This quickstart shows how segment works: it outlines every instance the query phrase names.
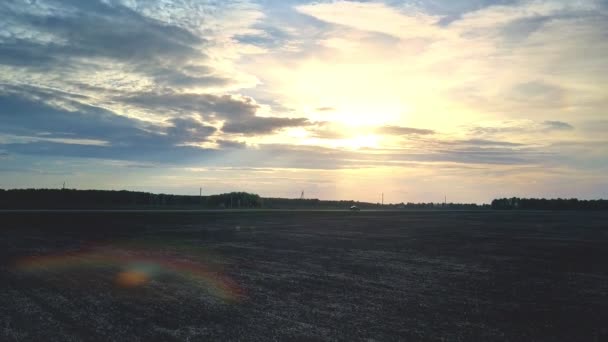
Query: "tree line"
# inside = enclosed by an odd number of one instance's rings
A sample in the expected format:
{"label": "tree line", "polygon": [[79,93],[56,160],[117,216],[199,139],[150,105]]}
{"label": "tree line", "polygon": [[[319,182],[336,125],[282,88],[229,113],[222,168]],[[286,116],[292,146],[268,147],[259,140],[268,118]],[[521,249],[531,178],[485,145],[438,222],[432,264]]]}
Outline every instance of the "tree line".
{"label": "tree line", "polygon": [[492,209],[499,210],[608,210],[608,200],[580,200],[575,198],[569,199],[564,199],[560,198],[556,199],[550,199],[520,198],[515,197],[511,198],[494,199],[491,204]]}
{"label": "tree line", "polygon": [[203,196],[160,194],[155,194],[146,192],[124,191],[59,189],[24,189],[4,190],[0,189],[0,209],[133,209],[146,208],[153,209],[157,208],[178,209],[330,209],[344,210],[354,206],[364,210],[392,210],[411,209],[415,210],[438,209],[461,210],[489,209],[487,205],[447,203],[409,203],[385,204],[354,201],[336,201],[313,199],[263,198],[258,195],[244,192],[234,192],[215,195]]}
{"label": "tree line", "polygon": [[505,198],[492,200],[491,205],[484,205],[460,203],[406,203],[386,204],[352,201],[335,201],[312,199],[264,198],[256,194],[244,192],[235,192],[205,196],[161,194],[155,194],[146,192],[124,191],[57,189],[24,189],[4,190],[0,189],[0,209],[137,209],[141,208],[196,209],[345,209],[355,206],[364,210],[478,210],[483,209],[506,210],[608,210],[608,200],[548,199]]}
{"label": "tree line", "polygon": [[93,190],[55,189],[26,189],[0,190],[0,208],[5,209],[89,209],[122,208],[126,209],[133,208],[173,208],[196,209],[247,208],[262,208],[262,200],[259,195],[242,192],[237,192],[206,196],[197,196],[162,194],[155,194],[146,192]]}

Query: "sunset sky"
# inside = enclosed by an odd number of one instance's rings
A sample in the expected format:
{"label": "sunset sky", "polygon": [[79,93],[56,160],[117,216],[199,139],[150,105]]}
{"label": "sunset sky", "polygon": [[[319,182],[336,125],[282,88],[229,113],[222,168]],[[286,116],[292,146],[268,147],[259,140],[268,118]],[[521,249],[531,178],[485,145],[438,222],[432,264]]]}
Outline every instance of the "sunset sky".
{"label": "sunset sky", "polygon": [[0,2],[0,188],[60,188],[65,180],[71,189],[121,189],[182,194],[215,193],[246,190],[263,196],[298,197],[303,190],[308,198],[356,200],[378,202],[383,191],[387,202],[441,202],[446,194],[449,201],[485,203],[503,196],[608,198],[608,0],[545,0],[541,1],[473,0],[366,1],[242,0],[4,0]]}

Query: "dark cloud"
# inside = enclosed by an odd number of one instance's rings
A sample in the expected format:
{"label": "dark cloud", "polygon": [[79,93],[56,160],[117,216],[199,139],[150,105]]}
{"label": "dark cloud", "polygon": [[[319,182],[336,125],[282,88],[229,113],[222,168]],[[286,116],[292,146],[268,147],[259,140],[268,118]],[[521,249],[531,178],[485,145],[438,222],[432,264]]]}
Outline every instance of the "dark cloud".
{"label": "dark cloud", "polygon": [[259,23],[253,26],[260,32],[257,34],[248,34],[238,35],[233,38],[242,43],[254,45],[269,49],[281,47],[289,41],[289,40],[294,38],[292,34],[289,33],[285,30],[262,23]]}
{"label": "dark cloud", "polygon": [[67,64],[64,59],[59,57],[53,51],[56,47],[52,44],[43,45],[20,39],[13,39],[6,41],[0,42],[0,64],[21,67],[27,67],[33,69],[50,69],[52,66],[63,65]]}
{"label": "dark cloud", "polygon": [[[415,149],[369,149],[357,151],[310,146],[262,145],[251,147],[241,143],[220,139],[216,141],[220,149],[204,149],[192,146],[176,145],[177,142],[203,138],[213,131],[195,118],[173,121],[173,129],[166,129],[162,135],[141,130],[139,139],[132,138],[121,143],[114,142],[106,146],[67,144],[49,141],[37,141],[25,143],[15,143],[0,145],[2,149],[14,154],[92,158],[116,160],[126,160],[130,162],[151,162],[163,164],[172,164],[223,167],[241,167],[245,164],[249,167],[324,169],[364,168],[385,165],[408,165],[412,163],[440,163],[445,162],[467,164],[533,165],[555,159],[552,153],[512,143],[484,140],[440,141],[420,146]],[[107,140],[114,141],[107,136]]]}
{"label": "dark cloud", "polygon": [[69,57],[105,57],[121,60],[136,60],[147,61],[151,58],[162,57],[175,57],[186,58],[198,52],[193,46],[202,43],[201,38],[186,30],[150,19],[115,2],[109,3],[93,0],[88,1],[48,1],[53,7],[64,10],[58,15],[39,15],[27,13],[3,13],[13,16],[14,21],[35,32],[43,32],[47,34],[51,34],[66,40],[66,44],[56,44],[51,51]]}
{"label": "dark cloud", "polygon": [[248,135],[268,134],[283,128],[303,126],[307,125],[310,122],[304,118],[288,118],[266,117],[259,117],[255,116],[242,120],[234,121],[230,121],[224,124],[222,131],[226,133],[238,133]]}
{"label": "dark cloud", "polygon": [[134,147],[151,146],[167,148],[178,144],[204,141],[217,130],[213,127],[208,126],[192,117],[176,118],[169,119],[168,126],[156,126],[140,120],[119,115],[106,109],[89,105],[69,99],[61,93],[49,91],[31,89],[28,93],[24,93],[24,88],[15,88],[5,87],[0,89],[0,133],[34,137],[41,136],[48,138],[93,139],[106,141],[113,146],[129,146]]}
{"label": "dark cloud", "polygon": [[195,113],[201,115],[206,119],[220,118],[221,119],[236,119],[254,116],[259,107],[252,98],[229,95],[194,94],[169,92],[169,93],[151,93],[140,93],[124,96],[115,97],[114,100],[120,102],[133,105],[155,111],[162,111],[176,114],[191,113]]}
{"label": "dark cloud", "polygon": [[203,75],[188,74],[182,71],[165,68],[166,69],[157,69],[153,67],[148,67],[146,73],[154,78],[157,84],[163,86],[172,86],[178,88],[203,87],[218,86],[223,86],[231,83],[230,79],[212,74],[201,74]]}
{"label": "dark cloud", "polygon": [[[0,134],[27,137],[26,142],[0,144],[0,148],[7,153],[34,155],[92,158],[167,163],[197,161],[220,158],[223,151],[184,145],[208,141],[217,132],[215,128],[204,123],[199,115],[185,115],[172,117],[161,126],[140,120],[119,115],[106,109],[89,105],[77,100],[84,100],[78,96],[74,100],[68,93],[32,87],[15,87],[5,86],[0,88]],[[234,121],[227,121],[224,131],[248,135],[269,133],[281,128],[306,124],[306,119],[256,117],[254,110],[257,106],[245,99],[240,101],[228,96],[202,96],[211,101],[204,101],[194,108],[208,108],[223,118],[231,118],[234,113]],[[247,146],[241,143],[220,139],[217,143],[221,149],[238,150],[245,150]],[[107,142],[102,146],[77,142],[86,139],[92,139]]]}
{"label": "dark cloud", "polygon": [[180,166],[195,165],[201,167],[241,167],[245,165],[250,167],[321,169],[335,169],[362,168],[391,165],[397,166],[413,163],[445,163],[503,165],[533,165],[555,159],[555,154],[527,149],[516,150],[501,148],[461,148],[415,151],[384,150],[364,151],[352,151],[315,147],[306,147],[282,145],[262,145],[256,148],[241,148],[226,150],[203,149],[189,146],[182,146],[169,149],[157,148],[153,146],[143,146],[137,149],[83,145],[64,144],[51,142],[35,142],[19,144],[9,144],[2,146],[13,153],[29,155],[76,157],[134,161],[167,164],[180,163]]}
{"label": "dark cloud", "polygon": [[335,111],[335,108],[331,107],[318,107],[320,108],[316,108],[315,110],[320,112]]}
{"label": "dark cloud", "polygon": [[177,115],[185,113],[195,113],[202,116],[206,120],[219,120],[224,121],[223,132],[250,135],[271,133],[282,128],[308,125],[310,123],[304,118],[291,118],[261,117],[256,115],[259,106],[249,97],[225,95],[170,93],[140,93],[132,95],[113,98],[117,101],[157,111],[162,110]]}
{"label": "dark cloud", "polygon": [[[34,73],[43,73],[57,80],[65,76],[65,84],[84,93],[78,94],[60,90],[30,86],[16,86],[2,76],[0,87],[0,134],[19,137],[6,144],[6,151],[11,153],[42,154],[112,159],[157,160],[174,160],[177,154],[193,158],[216,153],[188,145],[215,140],[220,148],[243,149],[247,146],[230,140],[211,138],[218,130],[209,124],[217,125],[224,123],[223,131],[232,134],[250,135],[271,133],[282,128],[307,124],[304,118],[257,117],[259,107],[253,99],[244,96],[178,93],[182,88],[224,86],[234,82],[207,65],[208,58],[205,52],[210,43],[195,33],[170,22],[162,22],[125,6],[119,1],[43,0],[29,4],[10,0],[0,3],[0,17],[11,29],[0,38],[0,64]],[[99,70],[119,71],[127,76],[145,76],[153,81],[148,92],[119,92],[110,85],[89,84],[86,79],[89,72]],[[100,105],[101,101],[113,108],[126,105],[166,118],[164,124],[152,123],[126,116]],[[73,81],[72,75],[85,74],[84,80]],[[92,146],[90,142],[105,143],[100,146]]]}
{"label": "dark cloud", "polygon": [[207,140],[207,138],[215,133],[217,129],[214,127],[206,125],[194,118],[174,118],[169,121],[173,125],[165,130],[168,138],[175,143],[190,142],[201,142]]}
{"label": "dark cloud", "polygon": [[[534,164],[550,158],[551,154],[511,142],[477,139],[454,141],[435,140],[414,150],[372,150],[350,151],[323,148],[274,145],[263,145],[258,148],[249,148],[245,145],[223,140],[216,141],[222,150],[203,149],[182,144],[206,141],[216,132],[215,128],[208,126],[197,115],[170,118],[166,126],[157,126],[138,120],[121,116],[102,108],[90,106],[70,99],[67,94],[31,88],[27,97],[22,89],[16,92],[4,88],[0,95],[0,132],[25,136],[34,136],[42,134],[46,137],[78,139],[97,139],[109,142],[106,146],[69,144],[53,141],[39,141],[5,144],[1,148],[8,153],[15,154],[93,158],[163,163],[194,163],[201,166],[238,166],[308,168],[324,169],[359,168],[387,165],[398,165],[416,162],[450,162],[464,164]],[[303,119],[269,118],[253,116],[240,117],[242,126],[227,124],[223,129],[231,133],[260,134],[288,126],[309,124]],[[74,109],[69,110],[61,106],[63,103]]]}
{"label": "dark cloud", "polygon": [[574,128],[573,126],[565,122],[557,121],[544,121],[543,124],[547,130],[555,130],[562,131],[573,130]]}
{"label": "dark cloud", "polygon": [[396,126],[385,126],[378,129],[377,132],[381,134],[396,135],[428,135],[435,134],[435,131],[427,129],[422,129],[406,127]]}
{"label": "dark cloud", "polygon": [[72,173],[66,170],[58,171],[54,171],[46,169],[41,169],[29,167],[18,167],[20,166],[12,167],[10,166],[6,167],[2,166],[0,169],[0,173],[10,173],[23,174],[46,175],[57,175],[64,176]]}
{"label": "dark cloud", "polygon": [[162,163],[166,164],[196,162],[202,162],[206,159],[220,156],[222,152],[218,150],[204,149],[188,146],[172,146],[149,144],[143,144],[135,146],[130,145],[126,146],[115,145],[105,146],[67,144],[55,142],[39,141],[28,143],[14,143],[2,145],[11,153],[29,155],[86,158],[148,162]]}
{"label": "dark cloud", "polygon": [[[56,73],[62,72],[67,73],[79,68],[86,69],[97,63],[118,62],[128,71],[152,77],[159,87],[193,87],[221,86],[230,83],[229,79],[216,74],[206,66],[192,65],[193,61],[203,63],[208,59],[203,50],[207,43],[205,39],[183,28],[153,19],[122,5],[115,1],[56,1],[48,0],[40,2],[49,8],[45,13],[36,12],[33,5],[18,5],[0,6],[0,20],[10,20],[10,25],[27,34],[14,35],[0,41],[0,64],[28,68],[34,70],[52,70]],[[39,36],[51,37],[44,40],[30,38]]]}
{"label": "dark cloud", "polygon": [[[61,97],[43,93],[35,94],[22,93],[13,89],[4,89],[0,94],[0,132],[21,135],[30,135],[43,133],[50,137],[66,137],[103,139],[111,136],[116,139],[129,138],[144,132],[139,126],[144,126],[144,123],[140,122],[117,115],[101,108],[78,103],[74,103]],[[51,104],[52,100],[56,101],[60,98],[65,103],[77,108],[77,110],[70,110],[60,107],[56,104]]]}

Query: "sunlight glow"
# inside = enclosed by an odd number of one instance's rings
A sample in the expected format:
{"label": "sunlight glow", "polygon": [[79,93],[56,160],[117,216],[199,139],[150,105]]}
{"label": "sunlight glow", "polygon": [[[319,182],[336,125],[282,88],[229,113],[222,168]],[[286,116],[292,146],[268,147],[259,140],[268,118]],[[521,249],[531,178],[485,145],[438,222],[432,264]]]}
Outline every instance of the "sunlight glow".
{"label": "sunlight glow", "polygon": [[356,136],[351,138],[339,139],[334,139],[326,143],[331,147],[336,148],[344,148],[356,150],[364,148],[378,148],[380,139],[377,135],[365,135],[363,136]]}

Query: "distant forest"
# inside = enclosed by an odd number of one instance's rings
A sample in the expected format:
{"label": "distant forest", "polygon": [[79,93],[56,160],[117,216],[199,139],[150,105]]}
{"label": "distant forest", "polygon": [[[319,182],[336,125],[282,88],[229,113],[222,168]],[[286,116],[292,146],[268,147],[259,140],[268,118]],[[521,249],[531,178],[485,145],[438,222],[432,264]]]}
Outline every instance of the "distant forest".
{"label": "distant forest", "polygon": [[24,189],[4,190],[0,189],[0,209],[349,209],[352,205],[364,210],[478,210],[482,209],[507,210],[608,210],[608,200],[547,199],[506,198],[493,200],[491,205],[486,205],[451,203],[408,203],[386,204],[351,201],[332,201],[312,199],[263,198],[258,195],[244,192],[236,192],[205,196],[197,196],[162,194],[156,194],[144,192],[124,191],[58,189]]}
{"label": "distant forest", "polygon": [[567,199],[530,199],[513,197],[515,198],[494,199],[491,204],[492,209],[499,210],[608,210],[608,200],[589,200]]}
{"label": "distant forest", "polygon": [[388,204],[372,203],[353,201],[332,201],[311,199],[262,198],[258,195],[244,192],[236,192],[206,196],[199,196],[156,194],[144,192],[122,191],[55,189],[26,189],[4,190],[0,189],[0,209],[349,209],[352,205],[364,210],[379,209],[387,210],[412,209],[438,209],[463,210],[490,209],[489,205],[446,203],[408,203]]}

